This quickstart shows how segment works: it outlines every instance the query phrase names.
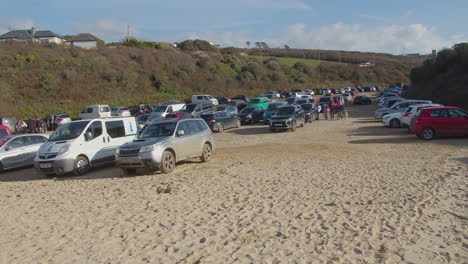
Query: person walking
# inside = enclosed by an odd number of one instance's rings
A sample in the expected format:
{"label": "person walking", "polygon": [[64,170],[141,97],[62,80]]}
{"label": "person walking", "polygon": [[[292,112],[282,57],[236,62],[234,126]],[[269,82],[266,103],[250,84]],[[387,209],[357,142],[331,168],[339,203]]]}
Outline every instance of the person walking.
{"label": "person walking", "polygon": [[343,111],[342,113],[344,106],[341,101],[338,101],[336,105],[337,117],[339,119],[343,119]]}
{"label": "person walking", "polygon": [[334,119],[335,112],[336,108],[335,110],[336,106],[334,100],[332,99],[330,103],[330,107],[329,105],[330,111],[330,119]]}
{"label": "person walking", "polygon": [[324,104],[323,107],[323,111],[324,119],[327,120],[328,118],[329,113],[329,109],[328,104]]}

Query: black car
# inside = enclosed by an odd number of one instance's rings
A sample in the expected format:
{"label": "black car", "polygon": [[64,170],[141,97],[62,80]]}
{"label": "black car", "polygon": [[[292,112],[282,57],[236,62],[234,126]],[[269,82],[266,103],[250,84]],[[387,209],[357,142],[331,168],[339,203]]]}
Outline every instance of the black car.
{"label": "black car", "polygon": [[226,129],[233,128],[237,128],[241,126],[241,122],[239,117],[224,111],[221,111],[217,112],[208,112],[201,115],[201,117],[205,120],[212,131],[216,131],[220,133],[221,133]]}
{"label": "black car", "polygon": [[331,103],[332,99],[332,97],[326,96],[325,97],[321,97],[319,100],[319,104],[321,107],[321,112],[323,112],[324,106],[325,105],[329,105]]}
{"label": "black car", "polygon": [[365,96],[358,96],[354,99],[353,104],[360,105],[372,104],[371,103],[371,99],[369,97]]}
{"label": "black car", "polygon": [[240,111],[247,106],[247,102],[243,100],[237,99],[232,99],[228,104],[228,105],[237,107],[238,111]]}
{"label": "black car", "polygon": [[249,101],[249,97],[245,95],[237,95],[237,96],[230,98],[233,100],[241,100],[247,102]]}
{"label": "black car", "polygon": [[241,121],[241,123],[246,124],[252,124],[258,122],[263,119],[263,117],[265,110],[261,107],[255,106],[251,106],[253,107],[247,107],[240,111],[238,115]]}
{"label": "black car", "polygon": [[180,111],[181,112],[191,113],[193,116],[194,117],[199,117],[205,112],[213,111],[214,109],[214,105],[211,103],[192,103],[184,105]]}
{"label": "black car", "polygon": [[272,132],[276,132],[278,130],[288,130],[295,131],[297,126],[304,126],[305,122],[305,113],[300,105],[288,105],[279,108],[271,118],[270,124],[270,128]]}
{"label": "black car", "polygon": [[216,97],[217,101],[218,99],[219,104],[226,104],[230,102],[232,100],[226,97]]}
{"label": "black car", "polygon": [[319,114],[318,109],[316,105],[311,103],[305,103],[307,104],[302,104],[300,105],[304,111],[305,115],[305,120],[306,124],[307,122],[312,123],[312,122],[314,119],[319,120]]}

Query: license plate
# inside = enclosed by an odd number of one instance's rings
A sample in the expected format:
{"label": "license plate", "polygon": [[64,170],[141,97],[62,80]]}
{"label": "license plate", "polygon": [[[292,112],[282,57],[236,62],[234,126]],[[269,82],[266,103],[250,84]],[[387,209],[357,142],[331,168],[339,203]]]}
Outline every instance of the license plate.
{"label": "license plate", "polygon": [[52,163],[40,163],[39,166],[41,168],[52,168]]}
{"label": "license plate", "polygon": [[273,126],[278,127],[282,127],[284,125],[280,124],[273,124]]}

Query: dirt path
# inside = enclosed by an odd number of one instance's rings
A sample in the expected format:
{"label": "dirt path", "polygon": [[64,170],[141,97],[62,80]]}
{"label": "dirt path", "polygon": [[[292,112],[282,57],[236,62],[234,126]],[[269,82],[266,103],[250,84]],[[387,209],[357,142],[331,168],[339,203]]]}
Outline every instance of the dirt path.
{"label": "dirt path", "polygon": [[125,178],[117,168],[96,169],[85,177],[43,178],[30,169],[13,171],[0,175],[0,263],[378,263],[463,263],[467,258],[466,194],[468,155],[468,139],[439,139],[429,142],[422,141],[400,129],[385,129],[371,117],[374,106],[350,107],[348,120],[317,121],[293,132],[270,133],[265,126],[248,126],[216,135],[217,149],[212,162],[205,164],[194,161],[180,164],[171,175],[151,175]]}

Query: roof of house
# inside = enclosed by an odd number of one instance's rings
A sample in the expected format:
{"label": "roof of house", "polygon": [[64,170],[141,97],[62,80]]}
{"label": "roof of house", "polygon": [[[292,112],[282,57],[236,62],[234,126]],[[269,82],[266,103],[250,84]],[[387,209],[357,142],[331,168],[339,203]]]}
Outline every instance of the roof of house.
{"label": "roof of house", "polygon": [[72,37],[67,41],[71,42],[86,41],[97,41],[98,39],[98,38],[89,33],[83,33],[76,35]]}
{"label": "roof of house", "polygon": [[64,37],[49,30],[43,31],[36,31],[33,35],[31,30],[13,30],[1,35],[0,34],[0,39],[18,39],[29,40],[35,38],[55,37],[64,39]]}

